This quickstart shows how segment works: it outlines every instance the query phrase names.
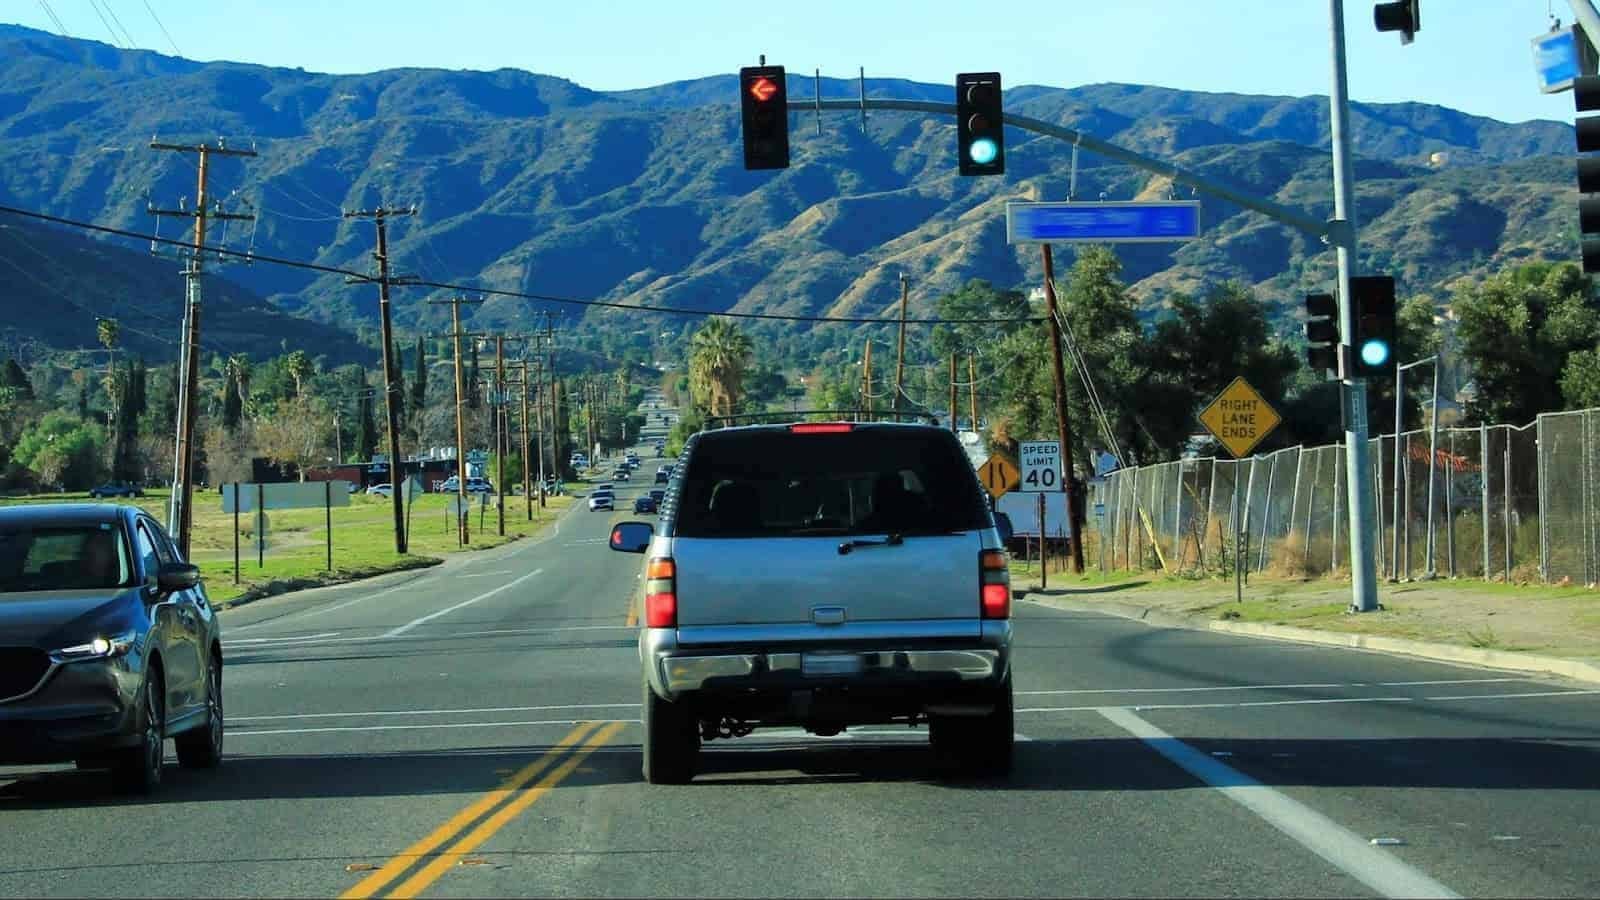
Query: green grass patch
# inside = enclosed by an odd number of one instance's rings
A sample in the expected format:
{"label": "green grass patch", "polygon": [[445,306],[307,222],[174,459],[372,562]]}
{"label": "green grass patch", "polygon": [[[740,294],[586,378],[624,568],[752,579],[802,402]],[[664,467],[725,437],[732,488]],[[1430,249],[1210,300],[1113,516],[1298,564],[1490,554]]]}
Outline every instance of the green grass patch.
{"label": "green grass patch", "polygon": [[[395,553],[392,505],[390,499],[360,494],[350,495],[350,506],[332,508],[332,569],[328,568],[326,515],[323,509],[267,510],[267,540],[260,566],[254,540],[255,514],[241,514],[238,518],[239,583],[234,583],[234,515],[222,512],[221,494],[213,490],[196,492],[190,557],[201,569],[209,597],[219,606],[240,599],[433,565],[447,554],[498,546],[542,530],[573,502],[571,495],[550,497],[542,511],[534,503],[535,521],[529,522],[523,498],[507,496],[505,536],[499,535],[497,510],[473,507],[469,523],[470,544],[459,547],[454,522],[447,508],[449,494],[421,494],[409,512],[408,554]],[[136,503],[164,524],[169,490],[148,490],[144,499],[112,501]],[[89,501],[87,494],[52,494],[0,499],[0,505]]]}

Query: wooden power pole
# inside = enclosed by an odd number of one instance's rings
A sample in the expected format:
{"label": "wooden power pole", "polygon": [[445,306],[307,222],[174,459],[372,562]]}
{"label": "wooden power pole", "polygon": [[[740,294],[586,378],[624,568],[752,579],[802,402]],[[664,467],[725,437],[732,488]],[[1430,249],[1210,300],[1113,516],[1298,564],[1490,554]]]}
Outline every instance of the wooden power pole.
{"label": "wooden power pole", "polygon": [[953,350],[949,357],[949,394],[950,426],[953,432],[959,432],[957,403],[958,399],[957,386],[957,361],[956,354]]}
{"label": "wooden power pole", "polygon": [[872,421],[874,410],[874,406],[872,394],[872,339],[868,338],[865,346],[863,368],[863,395],[864,407],[867,412],[867,420]]}
{"label": "wooden power pole", "polygon": [[897,345],[897,356],[894,395],[892,399],[892,409],[896,411],[900,410],[900,405],[903,388],[908,297],[908,277],[903,271],[899,277],[901,291]]}
{"label": "wooden power pole", "polygon": [[458,541],[464,546],[470,542],[470,518],[467,513],[469,506],[465,465],[466,456],[464,414],[467,394],[462,361],[462,338],[481,336],[480,334],[463,332],[460,311],[461,304],[483,302],[480,300],[470,300],[460,297],[454,297],[448,300],[429,301],[430,304],[449,304],[452,308],[452,331],[447,336],[452,338],[454,378],[454,417],[456,441],[456,470],[458,505],[457,512]]}
{"label": "wooden power pole", "polygon": [[968,352],[968,378],[971,427],[974,433],[979,432],[978,419],[978,402],[975,354]]}
{"label": "wooden power pole", "polygon": [[[1042,244],[1044,277],[1053,361],[1054,398],[1061,448],[1062,482],[1074,574],[1082,574],[1084,564],[1080,528],[1074,513],[1076,509],[1073,470],[1074,453],[1071,433],[1066,411],[1065,384],[1062,343],[1061,322],[1054,285],[1052,252],[1049,244]],[[1045,536],[1041,527],[1041,551],[1044,544]]]}
{"label": "wooden power pole", "polygon": [[[387,241],[387,222],[389,218],[416,214],[415,207],[400,209],[379,207],[371,210],[345,211],[344,218],[370,218],[376,222],[376,249],[374,255],[380,271],[376,280],[379,287],[381,337],[385,391],[390,480],[393,509],[396,553],[403,556],[407,551],[407,538],[405,530],[403,468],[399,439],[399,389],[396,379],[398,364],[393,347],[390,285],[411,283],[415,279],[390,277]],[[369,278],[360,281],[374,281]]]}
{"label": "wooden power pole", "polygon": [[186,559],[190,557],[193,490],[193,440],[198,407],[199,347],[201,300],[200,276],[209,221],[253,220],[254,216],[225,213],[207,194],[210,156],[256,157],[256,151],[227,148],[221,138],[214,144],[185,145],[150,141],[150,149],[198,154],[197,195],[195,209],[160,209],[150,205],[147,212],[158,217],[192,218],[194,222],[192,250],[184,270],[186,297],[180,352],[178,411],[173,487],[169,508],[168,527],[176,541],[180,555]]}

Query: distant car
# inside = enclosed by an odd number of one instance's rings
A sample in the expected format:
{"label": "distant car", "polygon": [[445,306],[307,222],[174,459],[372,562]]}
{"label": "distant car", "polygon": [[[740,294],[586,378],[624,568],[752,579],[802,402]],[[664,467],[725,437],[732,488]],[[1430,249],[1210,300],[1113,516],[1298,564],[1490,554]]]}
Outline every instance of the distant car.
{"label": "distant car", "polygon": [[655,500],[658,506],[663,501],[667,491],[658,488],[650,490],[648,496]]}
{"label": "distant car", "polygon": [[385,483],[383,484],[375,484],[367,488],[365,494],[374,496],[391,497],[393,493],[393,487],[392,483]]}
{"label": "distant car", "polygon": [[82,504],[17,505],[0,511],[0,701],[0,766],[76,763],[80,769],[110,769],[114,786],[129,793],[147,793],[159,786],[165,766],[165,742],[174,740],[179,763],[186,768],[212,768],[221,762],[224,740],[221,629],[195,566],[183,560],[160,525],[136,505]]}
{"label": "distant car", "polygon": [[657,512],[658,505],[656,499],[649,495],[644,495],[639,497],[634,501],[633,508],[633,512],[637,514],[653,514]]}
{"label": "distant car", "polygon": [[[482,478],[468,477],[466,487],[466,493],[494,493],[494,488],[490,482]],[[457,493],[459,482],[457,476],[451,476],[441,483],[440,490],[444,493]]]}
{"label": "distant car", "polygon": [[629,481],[631,478],[631,472],[626,468],[620,468],[620,467],[614,471],[613,478],[618,481]]}
{"label": "distant car", "polygon": [[664,484],[669,483],[672,473],[672,468],[669,466],[662,466],[655,471],[654,483],[659,484]]}
{"label": "distant car", "polygon": [[91,489],[89,493],[91,497],[96,499],[116,497],[129,497],[140,498],[144,496],[142,489],[134,485],[123,482],[108,482]]}
{"label": "distant car", "polygon": [[601,482],[594,485],[591,489],[591,494],[606,493],[614,493],[614,484],[611,482]]}
{"label": "distant car", "polygon": [[608,510],[606,511],[614,510],[615,506],[614,495],[608,492],[592,494],[588,501],[588,509],[591,511]]}

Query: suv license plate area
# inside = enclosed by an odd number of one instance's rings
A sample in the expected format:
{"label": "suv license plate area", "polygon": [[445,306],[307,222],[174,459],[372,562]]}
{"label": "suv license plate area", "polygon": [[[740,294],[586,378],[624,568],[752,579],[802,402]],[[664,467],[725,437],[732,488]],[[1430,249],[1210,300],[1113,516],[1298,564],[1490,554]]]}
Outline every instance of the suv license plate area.
{"label": "suv license plate area", "polygon": [[860,674],[864,668],[862,656],[856,653],[803,653],[801,661],[802,676],[815,677],[846,676]]}

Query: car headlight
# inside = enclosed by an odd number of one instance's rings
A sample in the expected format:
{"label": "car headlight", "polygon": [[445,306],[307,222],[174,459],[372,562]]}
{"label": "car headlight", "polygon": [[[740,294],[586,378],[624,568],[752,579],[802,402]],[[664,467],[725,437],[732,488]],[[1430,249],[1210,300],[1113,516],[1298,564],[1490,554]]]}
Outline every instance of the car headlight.
{"label": "car headlight", "polygon": [[122,634],[97,636],[88,642],[55,650],[49,655],[58,663],[92,659],[112,658],[125,654],[137,644],[137,632],[130,631]]}

